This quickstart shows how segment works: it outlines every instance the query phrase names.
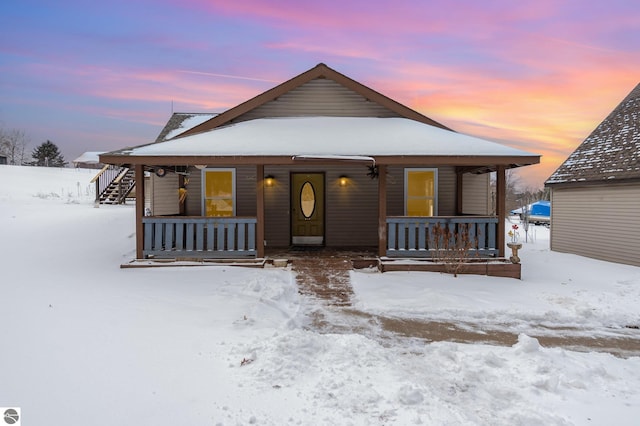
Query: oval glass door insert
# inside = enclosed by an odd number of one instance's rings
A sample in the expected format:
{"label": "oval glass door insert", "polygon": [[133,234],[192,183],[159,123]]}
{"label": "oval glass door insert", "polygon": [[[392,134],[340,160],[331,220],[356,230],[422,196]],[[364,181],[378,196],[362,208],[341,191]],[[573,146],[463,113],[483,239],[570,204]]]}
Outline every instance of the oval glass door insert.
{"label": "oval glass door insert", "polygon": [[311,183],[308,181],[303,184],[301,188],[300,199],[300,206],[302,213],[307,220],[313,215],[315,209],[316,199],[315,189]]}

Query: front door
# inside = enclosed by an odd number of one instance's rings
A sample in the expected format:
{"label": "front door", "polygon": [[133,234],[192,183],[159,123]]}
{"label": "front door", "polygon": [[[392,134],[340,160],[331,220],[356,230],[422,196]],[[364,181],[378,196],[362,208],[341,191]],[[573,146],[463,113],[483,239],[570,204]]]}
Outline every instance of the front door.
{"label": "front door", "polygon": [[291,178],[291,217],[292,245],[322,245],[324,242],[324,173],[292,173]]}

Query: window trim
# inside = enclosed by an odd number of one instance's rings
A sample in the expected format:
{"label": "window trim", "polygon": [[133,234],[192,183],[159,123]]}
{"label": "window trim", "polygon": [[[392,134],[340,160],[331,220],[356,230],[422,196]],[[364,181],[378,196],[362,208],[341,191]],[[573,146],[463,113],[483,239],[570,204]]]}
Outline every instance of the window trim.
{"label": "window trim", "polygon": [[236,181],[236,168],[204,168],[201,172],[201,215],[206,217],[206,199],[207,201],[206,192],[206,172],[231,172],[232,176],[232,200],[233,204],[232,209],[232,213],[231,217],[236,217],[236,204],[237,206],[236,197],[237,188]]}
{"label": "window trim", "polygon": [[424,167],[426,168],[404,168],[404,194],[403,198],[404,202],[404,216],[408,216],[407,208],[408,200],[408,178],[410,172],[434,172],[434,194],[433,198],[434,202],[434,212],[433,217],[438,216],[438,198],[439,194],[438,187],[438,168],[429,167],[431,168]]}

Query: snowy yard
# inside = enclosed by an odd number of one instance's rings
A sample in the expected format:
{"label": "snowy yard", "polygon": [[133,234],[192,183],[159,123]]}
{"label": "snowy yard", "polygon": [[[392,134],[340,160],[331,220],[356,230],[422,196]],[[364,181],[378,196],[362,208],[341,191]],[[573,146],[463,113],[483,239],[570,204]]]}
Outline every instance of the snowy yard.
{"label": "snowy yard", "polygon": [[532,334],[557,333],[560,327],[579,335],[640,337],[640,274],[640,269],[548,251],[548,230],[539,226],[522,250],[523,280],[402,271],[389,273],[353,272],[351,276],[355,292],[354,307],[372,314],[451,322],[492,330],[508,330],[521,335],[513,347],[445,342],[431,343],[412,338],[381,339],[374,327],[363,333],[322,334],[312,328],[309,313],[326,310],[328,319],[340,314],[299,294],[290,269],[256,269],[216,266],[134,269],[118,268],[134,256],[134,210],[132,206],[93,206],[93,188],[88,182],[96,171],[0,166],[0,260],[1,327],[3,343],[0,357],[0,407],[21,407],[23,425],[247,425],[412,425],[636,425],[640,416],[640,354],[624,358],[609,354],[542,347]]}

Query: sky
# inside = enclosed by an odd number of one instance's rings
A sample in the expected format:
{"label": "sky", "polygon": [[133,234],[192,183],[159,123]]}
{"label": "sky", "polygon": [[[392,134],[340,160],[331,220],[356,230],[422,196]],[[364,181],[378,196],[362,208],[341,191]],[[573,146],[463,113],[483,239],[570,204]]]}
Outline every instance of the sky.
{"label": "sky", "polygon": [[523,2],[507,0],[318,1],[114,0],[105,3],[86,0],[3,0],[0,4],[0,127],[25,131],[30,150],[49,139],[57,145],[68,162],[86,151],[108,151],[152,142],[173,112],[222,112],[305,71],[322,62],[357,81],[456,130],[542,155],[541,164],[519,170],[520,186],[536,190],[640,81],[640,6],[636,0],[613,0],[598,2],[544,0]]}

